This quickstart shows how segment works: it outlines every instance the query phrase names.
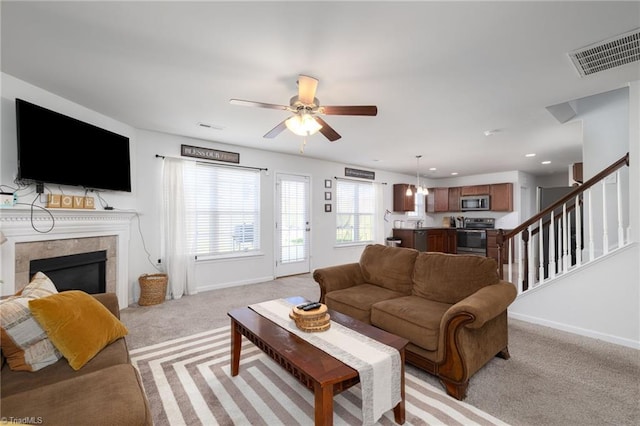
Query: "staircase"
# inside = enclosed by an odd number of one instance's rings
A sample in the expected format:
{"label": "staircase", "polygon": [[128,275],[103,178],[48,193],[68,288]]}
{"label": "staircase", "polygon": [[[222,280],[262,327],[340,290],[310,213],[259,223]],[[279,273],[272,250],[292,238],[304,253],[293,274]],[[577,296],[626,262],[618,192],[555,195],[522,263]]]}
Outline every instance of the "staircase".
{"label": "staircase", "polygon": [[498,231],[498,250],[503,261],[499,268],[499,275],[518,286],[518,297],[509,310],[510,317],[610,342],[640,349],[640,315],[637,311],[637,302],[640,298],[640,287],[637,282],[640,269],[640,245],[630,239],[629,200],[629,153],[552,205],[532,217],[510,232]]}
{"label": "staircase", "polygon": [[622,176],[622,172],[629,166],[629,153],[557,201],[509,232],[500,229],[497,236],[498,258],[506,260],[506,269],[504,262],[500,262],[499,273],[502,278],[517,285],[519,295],[590,263],[629,243],[628,215],[628,197],[623,196],[624,190],[628,191],[628,176]]}

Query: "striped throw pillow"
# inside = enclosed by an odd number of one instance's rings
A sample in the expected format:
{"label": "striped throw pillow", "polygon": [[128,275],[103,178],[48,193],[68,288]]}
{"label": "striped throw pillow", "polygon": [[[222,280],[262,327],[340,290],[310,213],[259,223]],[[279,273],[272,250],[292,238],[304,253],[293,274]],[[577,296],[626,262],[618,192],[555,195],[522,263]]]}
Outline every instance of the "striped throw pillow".
{"label": "striped throw pillow", "polygon": [[48,338],[46,333],[33,316],[28,305],[29,300],[34,300],[59,293],[51,281],[43,272],[38,272],[33,277],[31,281],[22,291],[20,295],[11,297],[0,301],[0,345],[4,356],[11,370],[34,371],[39,370],[58,361],[63,356],[56,348]]}

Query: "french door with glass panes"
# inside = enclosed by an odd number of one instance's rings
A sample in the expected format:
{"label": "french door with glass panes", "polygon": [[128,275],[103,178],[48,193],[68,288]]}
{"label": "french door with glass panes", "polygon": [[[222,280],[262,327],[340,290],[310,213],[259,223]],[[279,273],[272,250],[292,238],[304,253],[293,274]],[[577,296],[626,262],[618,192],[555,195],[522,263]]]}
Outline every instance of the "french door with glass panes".
{"label": "french door with glass panes", "polygon": [[309,251],[310,225],[309,210],[310,212],[309,176],[276,173],[276,180],[276,259],[275,276],[279,277],[310,272],[310,256]]}

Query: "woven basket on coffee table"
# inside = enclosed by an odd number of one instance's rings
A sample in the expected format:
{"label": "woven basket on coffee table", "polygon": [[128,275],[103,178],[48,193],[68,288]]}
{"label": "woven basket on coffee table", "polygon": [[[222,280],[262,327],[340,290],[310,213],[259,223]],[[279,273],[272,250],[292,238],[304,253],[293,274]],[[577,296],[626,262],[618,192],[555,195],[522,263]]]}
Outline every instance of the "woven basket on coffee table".
{"label": "woven basket on coffee table", "polygon": [[293,307],[289,314],[290,318],[293,319],[298,329],[307,332],[317,332],[324,331],[330,328],[330,316],[327,312],[328,310],[326,304],[321,304],[320,308],[309,311],[306,311]]}
{"label": "woven basket on coffee table", "polygon": [[168,275],[165,273],[159,273],[155,274],[143,274],[138,279],[141,291],[138,303],[141,306],[148,306],[162,303],[166,297],[168,279]]}

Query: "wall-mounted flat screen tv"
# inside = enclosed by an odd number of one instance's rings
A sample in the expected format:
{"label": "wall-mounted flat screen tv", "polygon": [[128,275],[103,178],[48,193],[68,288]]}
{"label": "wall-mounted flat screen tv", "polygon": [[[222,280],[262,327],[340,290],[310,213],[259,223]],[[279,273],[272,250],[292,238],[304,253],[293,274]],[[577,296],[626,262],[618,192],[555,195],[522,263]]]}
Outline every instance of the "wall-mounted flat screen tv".
{"label": "wall-mounted flat screen tv", "polygon": [[131,192],[131,183],[129,138],[20,99],[16,99],[17,140],[18,144],[18,180],[55,184],[79,186],[89,189],[108,190]]}

